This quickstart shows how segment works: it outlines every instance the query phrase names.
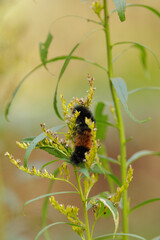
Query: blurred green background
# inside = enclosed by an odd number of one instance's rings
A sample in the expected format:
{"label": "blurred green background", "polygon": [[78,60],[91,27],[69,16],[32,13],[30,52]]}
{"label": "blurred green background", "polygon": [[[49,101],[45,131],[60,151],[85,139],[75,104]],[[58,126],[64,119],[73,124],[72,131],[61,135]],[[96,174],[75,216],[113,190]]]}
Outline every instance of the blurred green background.
{"label": "blurred green background", "polygon": [[[54,91],[57,77],[63,62],[48,64],[49,71],[53,74],[48,73],[43,67],[27,79],[20,89],[13,103],[9,116],[10,122],[6,122],[4,118],[4,111],[13,91],[22,78],[34,67],[40,63],[39,48],[39,43],[44,42],[49,31],[53,34],[54,38],[49,51],[49,58],[69,53],[75,44],[81,40],[86,33],[99,27],[78,18],[66,18],[53,23],[58,17],[66,15],[79,15],[90,18],[96,19],[90,7],[91,1],[83,2],[79,0],[34,0],[11,0],[0,0],[0,97],[0,155],[0,240],[32,240],[41,229],[41,212],[43,201],[38,201],[26,207],[24,217],[22,210],[23,204],[28,200],[46,193],[49,181],[25,175],[15,168],[4,155],[6,151],[23,160],[24,151],[18,148],[15,142],[25,137],[38,135],[41,131],[40,123],[46,122],[47,127],[52,127],[62,123],[57,118],[52,107]],[[129,157],[138,150],[160,150],[160,110],[159,106],[160,98],[160,91],[145,91],[133,94],[129,98],[129,106],[131,110],[138,119],[144,119],[150,116],[152,120],[144,124],[138,124],[134,122],[123,112],[126,129],[126,136],[134,138],[127,145],[127,156]],[[126,9],[126,22],[121,23],[116,13],[111,16],[111,28],[112,42],[123,41],[134,41],[142,43],[153,49],[160,60],[160,22],[158,17],[146,9],[134,7]],[[83,97],[88,89],[87,78],[87,72],[94,76],[96,89],[93,107],[93,111],[97,101],[111,101],[108,83],[104,71],[85,63],[76,61],[71,61],[61,81],[58,94],[63,93],[67,101],[75,97]],[[147,52],[148,76],[147,78],[141,63],[139,51],[135,48],[131,48],[114,63],[114,75],[124,78],[127,84],[128,90],[146,86],[160,86],[160,71],[156,62],[151,54]],[[130,203],[132,207],[145,200],[156,197],[160,197],[160,157],[153,156],[140,159],[133,164],[134,172],[134,178],[129,189]],[[160,234],[160,201],[141,208],[130,214],[130,232],[141,235],[150,239]],[[106,52],[104,35],[102,31],[97,31],[78,48],[75,54],[106,65]],[[113,129],[108,127],[105,142],[109,156],[116,158],[119,153],[118,133]],[[66,239],[79,239],[68,226],[57,226],[50,230],[52,238],[57,240]],[[104,218],[99,221],[95,229],[95,235],[113,232],[114,226],[112,218]],[[38,167],[53,158],[49,154],[36,150],[31,155],[29,164]],[[48,215],[48,223],[66,220],[58,212],[50,207]],[[100,178],[99,183],[94,187],[94,192],[98,193],[109,189],[106,179]],[[78,199],[68,196],[57,197],[58,201],[66,204],[71,203],[79,206]],[[139,0],[136,2],[147,4],[160,10],[160,0]],[[70,189],[66,184],[54,183],[52,191],[62,191]],[[116,56],[126,46],[116,46],[112,54]],[[105,111],[109,116],[109,121],[113,121],[109,108],[106,107]],[[118,167],[112,166],[114,173],[120,176]],[[114,8],[111,0],[109,0],[110,9]],[[51,172],[56,166],[47,169]],[[94,216],[90,213],[91,223]],[[137,1],[131,0],[127,3],[134,3]],[[58,98],[59,106],[61,111],[60,99]],[[43,235],[40,239],[44,239]]]}

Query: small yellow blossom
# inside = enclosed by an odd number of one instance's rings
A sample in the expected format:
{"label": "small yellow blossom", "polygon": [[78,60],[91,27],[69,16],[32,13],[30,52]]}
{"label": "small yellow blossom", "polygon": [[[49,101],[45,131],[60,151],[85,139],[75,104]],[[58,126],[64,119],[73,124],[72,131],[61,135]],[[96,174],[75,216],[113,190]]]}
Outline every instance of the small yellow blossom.
{"label": "small yellow blossom", "polygon": [[82,223],[78,217],[79,210],[80,209],[74,206],[71,206],[69,205],[65,208],[64,204],[59,204],[58,201],[57,202],[53,196],[49,198],[50,202],[55,209],[56,209],[64,215],[66,216],[69,221],[73,224],[80,225],[78,226],[72,226],[73,231],[75,231],[78,235],[83,236],[84,230],[85,230],[85,226],[83,222]]}
{"label": "small yellow blossom", "polygon": [[33,169],[26,168],[22,165],[20,165],[21,161],[19,160],[15,160],[13,156],[7,152],[6,151],[5,156],[8,156],[10,160],[11,163],[15,165],[18,169],[23,171],[24,172],[28,173],[29,175],[33,175],[46,178],[53,180],[55,179],[54,175],[47,172],[47,170],[44,170],[43,172],[40,170],[38,170],[34,167],[31,168]]}
{"label": "small yellow blossom", "polygon": [[66,148],[66,144],[64,147],[64,144],[61,143],[61,139],[59,139],[57,135],[55,134],[57,133],[52,133],[51,129],[46,129],[45,124],[41,124],[41,127],[46,136],[46,137],[43,141],[39,142],[39,146],[44,147],[48,145],[53,146],[53,148],[55,148],[60,151],[65,155],[67,156],[65,157],[69,157],[69,153],[70,154]]}
{"label": "small yellow blossom", "polygon": [[131,165],[130,165],[127,175],[125,184],[120,187],[117,188],[116,193],[110,198],[110,202],[111,200],[114,204],[118,205],[122,196],[123,192],[128,189],[129,185],[133,178],[133,169]]}
{"label": "small yellow blossom", "polygon": [[96,1],[93,1],[91,5],[91,7],[95,13],[99,18],[101,18],[100,14],[101,16],[101,12],[103,9],[104,8],[100,0]]}
{"label": "small yellow blossom", "polygon": [[16,141],[16,144],[21,148],[26,150],[30,144],[31,143],[27,143]]}
{"label": "small yellow blossom", "polygon": [[92,146],[90,150],[90,151],[85,154],[86,161],[85,164],[87,168],[90,168],[92,164],[96,161],[99,162],[98,156],[97,153],[98,145],[96,139],[96,131],[97,129],[95,127],[95,123],[90,120],[92,119],[87,119],[86,117],[85,121],[88,126],[91,130],[92,140]]}
{"label": "small yellow blossom", "polygon": [[66,162],[65,161],[59,169],[60,173],[60,177],[61,175],[65,180],[65,176],[68,181],[70,177],[70,171],[68,167]]}

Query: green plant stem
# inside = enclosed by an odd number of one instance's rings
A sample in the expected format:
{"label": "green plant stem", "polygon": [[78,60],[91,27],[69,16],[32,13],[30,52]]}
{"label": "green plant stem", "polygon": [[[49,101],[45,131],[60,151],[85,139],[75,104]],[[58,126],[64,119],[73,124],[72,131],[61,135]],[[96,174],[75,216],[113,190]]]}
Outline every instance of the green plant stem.
{"label": "green plant stem", "polygon": [[84,214],[85,220],[85,228],[86,232],[87,240],[91,240],[90,234],[89,219],[88,220],[87,205],[86,196],[84,196],[81,185],[79,176],[78,175],[76,167],[74,167],[75,176],[77,181],[78,186],[81,199],[83,207]]}
{"label": "green plant stem", "polygon": [[94,228],[97,221],[97,219],[95,219],[93,225],[92,224],[91,235],[91,239],[92,239]]}
{"label": "green plant stem", "polygon": [[[104,6],[104,29],[106,41],[107,56],[108,64],[108,74],[110,86],[111,91],[115,107],[116,114],[117,118],[117,124],[119,131],[120,142],[121,166],[121,173],[122,185],[125,183],[126,179],[127,172],[126,161],[126,143],[124,127],[123,120],[120,108],[119,102],[119,98],[118,98],[115,90],[111,81],[112,76],[113,78],[113,73],[112,54],[112,48],[110,35],[109,16],[107,1],[108,0],[103,0]],[[125,190],[123,194],[122,201],[123,199],[123,208],[122,212],[123,224],[123,233],[128,233],[128,203],[127,190]],[[128,238],[129,237],[125,236],[124,235],[123,240],[127,240]]]}

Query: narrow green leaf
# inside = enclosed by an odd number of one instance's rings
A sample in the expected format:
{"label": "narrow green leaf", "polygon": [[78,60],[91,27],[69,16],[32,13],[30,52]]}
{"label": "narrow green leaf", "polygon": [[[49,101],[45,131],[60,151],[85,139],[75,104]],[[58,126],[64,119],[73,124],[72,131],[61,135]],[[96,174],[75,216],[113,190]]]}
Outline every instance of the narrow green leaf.
{"label": "narrow green leaf", "polygon": [[56,23],[61,20],[64,20],[66,18],[76,18],[87,21],[88,22],[89,22],[103,26],[102,25],[102,23],[89,18],[77,15],[69,14],[71,15],[65,15],[58,18],[54,21],[53,21],[52,25]]}
{"label": "narrow green leaf", "polygon": [[97,164],[94,165],[92,169],[90,169],[90,171],[96,173],[105,175],[113,179],[118,186],[121,186],[121,182],[119,180],[116,176],[105,169],[104,167],[97,163]]}
{"label": "narrow green leaf", "polygon": [[41,167],[41,171],[47,166],[60,160],[61,159],[56,159],[54,160],[46,163]]}
{"label": "narrow green leaf", "polygon": [[85,177],[86,176],[89,180],[90,176],[88,170],[85,168],[80,168],[78,171],[83,173]]}
{"label": "narrow green leaf", "polygon": [[121,78],[117,77],[119,78],[111,78],[112,83],[121,102],[124,108],[128,114],[134,121],[139,123],[143,123],[149,120],[151,119],[149,118],[145,120],[140,120],[136,119],[132,113],[130,111],[127,104],[127,100],[128,96],[127,87],[125,81]]}
{"label": "narrow green leaf", "polygon": [[150,199],[143,202],[130,209],[129,213],[130,211],[130,213],[137,209],[138,208],[139,208],[145,205],[156,201],[160,201],[160,198],[152,198],[154,199]]}
{"label": "narrow green leaf", "polygon": [[69,159],[63,158],[58,158],[58,159],[48,162],[41,167],[41,171],[42,170],[47,166],[60,160],[61,160],[65,161],[69,163],[71,161]]}
{"label": "narrow green leaf", "polygon": [[111,126],[112,127],[117,128],[117,126],[107,121],[96,120],[96,126],[97,124],[97,123],[101,125]]}
{"label": "narrow green leaf", "polygon": [[144,46],[138,45],[136,43],[135,47],[137,47],[140,51],[140,56],[142,65],[146,74],[147,77],[148,75],[147,60],[147,55],[146,48]]}
{"label": "narrow green leaf", "polygon": [[[28,77],[37,70],[43,66],[43,64],[40,64],[38,65],[34,68],[26,75],[25,76],[20,82],[14,91],[11,97],[11,99],[7,105],[5,111],[5,118],[8,122],[9,121],[8,117],[9,111],[10,113],[10,108],[15,97],[17,93],[21,86]],[[76,60],[82,61],[88,63],[97,67],[105,71],[106,73],[107,71],[107,69],[103,66],[99,64],[88,59],[86,59],[82,57],[75,56],[71,56],[71,59]],[[56,57],[46,61],[46,65],[48,63],[51,63],[62,60],[64,60],[68,57],[65,55],[63,56]]]}
{"label": "narrow green leaf", "polygon": [[[89,201],[87,205],[87,211],[94,205],[90,202],[92,201]],[[94,199],[94,197],[90,199],[91,200]],[[95,199],[95,200],[96,200],[97,199]]]}
{"label": "narrow green leaf", "polygon": [[[61,159],[62,160],[67,161],[65,162],[70,162],[69,158],[67,158],[66,152],[63,152],[63,151],[59,149],[54,147],[55,146],[47,145],[42,146],[40,145],[36,145],[35,148],[38,148],[45,151],[54,156],[60,158],[57,161]],[[23,138],[21,142],[26,143],[30,143],[37,137],[28,137],[24,139]],[[57,160],[53,161],[52,161],[43,165],[43,168],[42,166],[41,170],[46,166],[56,161]]]}
{"label": "narrow green leaf", "polygon": [[119,214],[117,209],[112,202],[107,199],[102,197],[100,197],[96,198],[106,206],[108,207],[112,214],[115,225],[115,230],[113,235],[114,237],[118,229],[119,221]]}
{"label": "narrow green leaf", "polygon": [[21,140],[22,143],[30,143],[35,139],[35,135],[34,137],[27,137]]}
{"label": "narrow green leaf", "polygon": [[132,47],[134,46],[131,45],[129,46],[124,49],[119,52],[121,53],[119,53],[112,59],[112,63],[113,63],[122,55],[126,52]]}
{"label": "narrow green leaf", "polygon": [[98,154],[99,158],[106,160],[106,161],[114,163],[120,165],[120,162],[112,158],[107,156],[107,157],[100,154]]}
{"label": "narrow green leaf", "polygon": [[134,89],[128,92],[129,95],[140,91],[149,90],[158,90],[159,92],[160,88],[160,87],[155,87],[149,86],[151,87],[146,87]]}
{"label": "narrow green leaf", "polygon": [[52,41],[53,37],[51,33],[49,31],[46,41],[44,43],[40,43],[39,46],[40,51],[40,55],[42,63],[44,66],[45,68],[46,66],[47,58],[48,54],[48,50]]}
{"label": "narrow green leaf", "polygon": [[55,195],[64,194],[69,194],[74,193],[79,194],[77,192],[73,191],[65,191],[61,192],[58,192],[50,193],[43,195],[40,196],[35,198],[28,201],[24,204],[24,207],[29,204],[40,199]]}
{"label": "narrow green leaf", "polygon": [[160,156],[160,152],[151,151],[147,150],[144,150],[140,151],[134,154],[128,159],[127,163],[127,167],[133,162],[142,157],[151,155],[155,155]]}
{"label": "narrow green leaf", "polygon": [[59,74],[57,83],[54,96],[53,105],[55,112],[58,118],[59,117],[62,121],[63,119],[60,114],[58,110],[57,101],[57,93],[59,84],[62,77],[71,59],[71,57],[75,51],[80,45],[83,42],[92,34],[101,29],[96,29],[92,31],[85,35],[83,39],[73,47],[73,48],[70,52],[66,59],[65,60],[65,61],[61,69],[60,74]]}
{"label": "narrow green leaf", "polygon": [[[126,4],[126,7],[141,7],[145,8],[149,10],[159,17],[160,17],[160,12],[158,11],[154,8],[147,5],[142,4],[138,4],[137,3],[133,4]],[[110,16],[113,12],[114,14],[117,10],[117,9],[114,9],[110,12]]]}
{"label": "narrow green leaf", "polygon": [[59,149],[54,147],[54,146],[47,145],[45,146],[38,146],[38,148],[43,150],[56,157],[61,158],[66,158],[67,160],[67,157],[66,152],[63,151]]}
{"label": "narrow green leaf", "polygon": [[71,59],[71,57],[74,52],[78,47],[80,44],[81,43],[79,43],[75,45],[67,57],[63,65],[59,75],[55,91],[53,105],[55,112],[58,118],[59,117],[62,121],[63,119],[60,114],[58,110],[57,103],[57,94],[59,83],[69,63]]}
{"label": "narrow green leaf", "polygon": [[[16,95],[19,89],[25,80],[34,72],[39,68],[39,65],[37,66],[28,73],[20,82],[14,91],[12,95],[11,99],[7,105],[5,109],[5,118],[8,122],[9,121],[8,116],[10,109],[12,103],[14,98]],[[41,65],[42,67],[42,64]]]}
{"label": "narrow green leaf", "polygon": [[[34,139],[30,144],[26,151],[24,158],[24,167],[27,167],[27,162],[30,155],[32,151],[40,141],[41,141],[46,137],[45,133],[41,133],[41,134],[34,138]],[[54,132],[60,129],[66,125],[61,125],[53,128],[51,128],[52,133],[53,132]]]}
{"label": "narrow green leaf", "polygon": [[[146,239],[138,235],[133,234],[129,234],[128,232],[128,234],[122,233],[118,233],[114,234],[107,234],[100,236],[97,237],[92,240],[101,240],[110,239],[114,237],[115,236],[116,237],[120,237],[127,236],[135,238],[141,240],[146,240]],[[121,239],[123,239],[122,237]]]}
{"label": "narrow green leaf", "polygon": [[53,223],[49,225],[48,225],[40,231],[37,235],[34,240],[37,240],[40,236],[42,233],[43,233],[49,228],[56,225],[60,224],[64,224],[72,226],[81,227],[81,228],[83,227],[78,225],[65,222],[55,222],[57,223]]}
{"label": "narrow green leaf", "polygon": [[[106,197],[106,194],[106,192],[102,193],[98,194],[100,195],[94,196],[87,200],[91,200],[87,203],[87,211],[93,207],[93,204],[92,204],[94,200],[94,203],[97,203],[99,200],[95,198],[100,197],[105,197],[106,199],[107,196],[107,198],[111,195],[108,193]],[[110,216],[111,213],[109,209],[107,209],[108,211],[105,210],[104,204],[101,204],[101,208],[97,210],[99,211],[97,212],[99,216],[98,218],[102,216],[106,218],[106,217]]]}
{"label": "narrow green leaf", "polygon": [[138,3],[134,4],[127,4],[126,7],[141,7],[145,8],[149,10],[159,17],[160,19],[160,12],[158,11],[154,8],[147,5],[141,4],[136,4]]}
{"label": "narrow green leaf", "polygon": [[116,91],[118,95],[118,97],[119,97],[122,104],[125,105],[128,99],[128,95],[127,86],[125,82],[122,78],[112,78],[111,80]]}
{"label": "narrow green leaf", "polygon": [[149,51],[152,55],[156,61],[158,65],[158,67],[160,67],[160,63],[158,58],[156,54],[152,49],[145,45],[137,42],[131,41],[121,41],[123,42],[118,42],[113,44],[112,47],[119,45],[126,44],[133,44],[131,45],[135,46],[140,49],[144,48],[145,49]]}
{"label": "narrow green leaf", "polygon": [[140,50],[140,54],[141,62],[145,72],[147,78],[149,76],[147,62],[147,52],[145,47],[140,45],[130,45],[130,46],[122,50],[112,61],[114,63],[121,55],[127,51],[132,47],[136,47]]}
{"label": "narrow green leaf", "polygon": [[119,18],[121,22],[125,21],[125,14],[126,4],[126,0],[113,0],[114,3],[117,11],[118,13]]}
{"label": "narrow green leaf", "polygon": [[97,134],[96,132],[97,136],[96,134],[97,139],[100,139],[100,141],[104,140],[106,135],[107,128],[107,124],[101,124],[101,120],[103,122],[107,122],[108,116],[109,115],[105,115],[104,116],[103,111],[105,107],[105,104],[102,102],[98,102],[96,106],[95,113],[95,118],[96,122]]}

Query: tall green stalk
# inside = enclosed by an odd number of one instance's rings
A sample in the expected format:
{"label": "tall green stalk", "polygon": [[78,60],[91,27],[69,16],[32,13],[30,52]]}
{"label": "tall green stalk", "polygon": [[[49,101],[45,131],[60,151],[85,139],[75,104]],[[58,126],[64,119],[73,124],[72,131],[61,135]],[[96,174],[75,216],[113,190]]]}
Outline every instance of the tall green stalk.
{"label": "tall green stalk", "polygon": [[[120,150],[121,170],[121,174],[122,186],[125,182],[127,173],[126,160],[126,143],[124,125],[119,102],[119,98],[118,98],[115,90],[111,81],[111,78],[113,78],[113,73],[112,54],[112,48],[110,34],[109,15],[108,8],[108,4],[107,0],[103,0],[104,6],[104,29],[106,41],[107,58],[108,62],[108,75],[110,86],[111,91],[115,108],[117,119],[117,126],[119,130],[120,144]],[[123,203],[122,201],[123,207],[122,213],[123,221],[122,219],[123,225],[123,233],[128,233],[128,203],[127,190],[125,190],[122,197]],[[122,239],[126,240],[129,238],[125,235]]]}
{"label": "tall green stalk", "polygon": [[85,194],[83,194],[82,188],[81,186],[80,179],[78,175],[76,167],[74,169],[75,175],[77,182],[78,186],[81,199],[83,207],[83,209],[85,220],[85,228],[86,232],[87,240],[91,240],[90,231],[89,222],[87,210],[87,203]]}

